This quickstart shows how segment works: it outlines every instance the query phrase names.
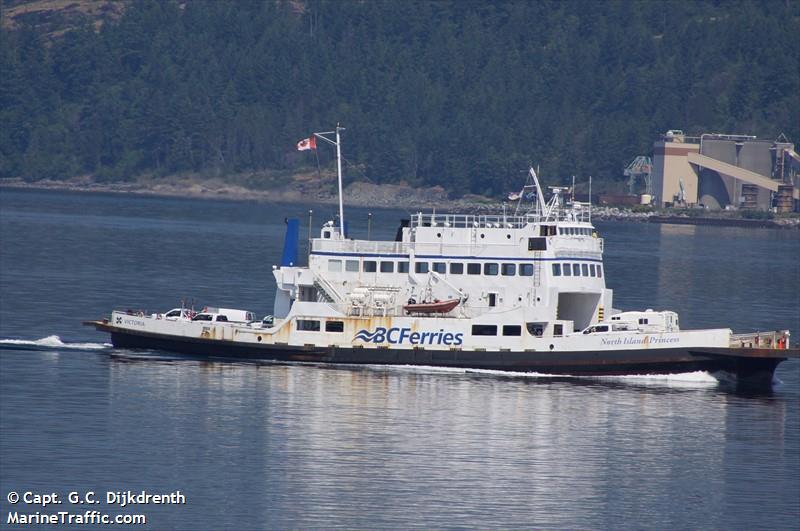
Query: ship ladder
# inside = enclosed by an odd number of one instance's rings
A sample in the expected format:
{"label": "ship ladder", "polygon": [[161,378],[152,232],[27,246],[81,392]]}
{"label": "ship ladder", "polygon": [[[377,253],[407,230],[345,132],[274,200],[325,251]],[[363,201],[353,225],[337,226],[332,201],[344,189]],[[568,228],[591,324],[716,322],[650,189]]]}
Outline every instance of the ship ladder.
{"label": "ship ladder", "polygon": [[540,286],[541,278],[541,254],[542,253],[538,252],[534,254],[535,261],[534,262],[534,273],[533,284],[536,288]]}
{"label": "ship ladder", "polygon": [[315,280],[313,286],[316,288],[319,295],[323,302],[333,303],[334,301],[333,297],[331,296],[319,282]]}

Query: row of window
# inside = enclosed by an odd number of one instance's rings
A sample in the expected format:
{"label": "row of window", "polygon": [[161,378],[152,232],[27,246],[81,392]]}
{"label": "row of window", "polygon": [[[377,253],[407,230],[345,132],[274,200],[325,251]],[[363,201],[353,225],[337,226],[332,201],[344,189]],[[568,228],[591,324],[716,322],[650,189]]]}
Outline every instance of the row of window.
{"label": "row of window", "polygon": [[592,236],[592,229],[583,227],[559,227],[559,234],[564,235],[579,235]]}
{"label": "row of window", "polygon": [[[465,273],[469,275],[504,276],[534,276],[534,264],[496,263],[467,263],[465,268],[465,263],[455,262],[451,263],[439,262],[417,262],[414,266],[415,272],[424,274],[432,271],[443,274],[461,275]],[[392,261],[384,261],[364,260],[361,264],[361,269],[359,269],[359,260],[344,260],[344,272],[357,272],[374,273],[378,271],[382,273],[409,273],[409,261],[396,262]],[[333,272],[341,272],[343,267],[342,260],[333,259],[328,261],[328,271]]]}
{"label": "row of window", "polygon": [[[495,263],[466,263],[466,275],[505,276],[534,276],[534,264]],[[359,268],[359,260],[344,260],[344,268],[345,272],[357,272],[374,273],[378,271],[382,273],[409,273],[409,262],[405,261],[396,262],[392,261],[384,261],[364,260]],[[573,263],[553,263],[552,268],[553,276],[581,276],[602,278],[602,268],[601,264]],[[447,263],[443,262],[415,262],[415,272],[423,274],[433,271],[440,274],[448,273],[452,275],[461,275],[465,273],[465,264],[458,262]],[[333,259],[328,261],[328,271],[333,272],[342,272],[343,260]]]}
{"label": "row of window", "polygon": [[[498,325],[485,325],[477,324],[472,326],[471,332],[473,336],[498,336]],[[321,324],[320,320],[296,319],[296,329],[299,331],[308,331],[317,332],[321,331]],[[521,325],[502,325],[501,331],[503,336],[522,336],[522,329]],[[543,335],[545,327],[545,323],[526,323],[526,327],[529,334],[538,337]],[[344,323],[341,321],[329,320],[325,322],[325,331],[341,333],[344,332]],[[554,327],[554,335],[558,336],[562,336],[562,325],[557,323]]]}
{"label": "row of window", "polygon": [[561,235],[579,235],[590,236],[594,233],[591,227],[557,227],[553,225],[540,225],[540,236],[554,236],[558,234]]}
{"label": "row of window", "polygon": [[[310,331],[319,332],[322,328],[319,320],[296,319],[296,329],[299,331]],[[329,320],[325,322],[325,332],[336,332],[340,333],[344,332],[344,322]]]}
{"label": "row of window", "polygon": [[563,264],[555,263],[552,266],[552,270],[553,276],[574,276],[595,277],[602,278],[602,267],[600,264],[574,263],[567,263]]}
{"label": "row of window", "polygon": [[[498,331],[498,325],[472,325],[472,336],[496,336]],[[526,324],[526,328],[529,334],[536,337],[543,337],[546,326],[546,323],[539,323],[531,322]],[[521,325],[502,325],[502,336],[521,336]],[[553,324],[553,336],[563,336],[563,324]]]}

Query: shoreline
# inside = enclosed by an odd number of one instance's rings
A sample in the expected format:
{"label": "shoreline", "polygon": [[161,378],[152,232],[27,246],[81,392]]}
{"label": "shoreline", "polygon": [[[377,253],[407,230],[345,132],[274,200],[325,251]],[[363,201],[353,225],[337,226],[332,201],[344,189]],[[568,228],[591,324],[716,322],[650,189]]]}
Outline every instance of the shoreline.
{"label": "shoreline", "polygon": [[[113,182],[101,184],[86,178],[63,181],[46,180],[31,182],[16,178],[0,180],[0,189],[21,190],[61,191],[78,193],[131,194],[143,196],[240,201],[268,202],[297,204],[338,205],[338,198],[328,193],[321,187],[311,194],[299,187],[277,187],[271,190],[260,190],[213,180],[199,182],[190,178],[153,183],[132,182],[128,183]],[[397,208],[397,204],[413,204],[419,209],[439,209],[454,213],[478,213],[502,211],[503,203],[480,196],[467,196],[457,199],[448,199],[446,191],[440,187],[418,189],[405,185],[377,184],[357,182],[349,185],[345,190],[345,205],[349,207]],[[739,216],[731,216],[729,212],[714,216],[697,216],[675,211],[636,211],[626,207],[592,206],[592,217],[604,221],[620,221],[686,225],[703,225],[800,230],[800,215],[768,219],[750,219]]]}
{"label": "shoreline", "polygon": [[[338,196],[327,192],[327,182],[313,183],[309,186],[282,186],[271,189],[257,189],[234,184],[226,184],[216,180],[200,181],[189,179],[180,179],[155,183],[121,182],[98,183],[87,179],[75,179],[62,181],[46,180],[31,182],[16,178],[0,180],[0,189],[59,191],[82,193],[131,194],[143,196],[262,202],[280,202],[298,204],[338,205]],[[468,196],[458,199],[449,199],[445,190],[441,187],[415,188],[406,185],[376,184],[355,181],[344,189],[344,205],[353,207],[395,208],[399,204],[414,204],[423,209],[440,208],[462,212],[473,212],[477,210],[491,210],[502,208],[502,204],[479,196]]]}

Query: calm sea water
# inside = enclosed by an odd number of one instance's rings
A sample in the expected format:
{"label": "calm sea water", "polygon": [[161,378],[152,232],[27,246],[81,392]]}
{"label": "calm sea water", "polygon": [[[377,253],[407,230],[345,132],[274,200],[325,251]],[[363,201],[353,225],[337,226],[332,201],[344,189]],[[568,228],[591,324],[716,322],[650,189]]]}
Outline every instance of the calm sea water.
{"label": "calm sea water", "polygon": [[[415,368],[345,368],[202,362],[175,358],[166,353],[117,351],[104,344],[108,338],[79,324],[118,308],[168,309],[191,297],[199,304],[246,308],[270,314],[274,289],[270,266],[278,261],[286,216],[306,218],[312,207],[315,227],[334,215],[334,207],[325,207],[1,190],[0,197],[0,515],[5,527],[9,511],[52,512],[70,510],[69,503],[47,508],[8,503],[8,492],[96,492],[105,502],[105,491],[183,492],[186,505],[125,507],[97,505],[105,514],[142,513],[148,517],[147,529],[476,528],[796,529],[800,518],[800,361],[781,364],[774,392],[745,397],[703,373],[666,378],[573,379],[501,376]],[[598,222],[606,243],[606,272],[618,308],[676,309],[685,328],[729,326],[739,331],[791,328],[795,342],[800,340],[800,233],[787,231]],[[372,235],[392,239],[403,211],[375,211]],[[366,210],[347,210],[355,234],[366,234]]]}

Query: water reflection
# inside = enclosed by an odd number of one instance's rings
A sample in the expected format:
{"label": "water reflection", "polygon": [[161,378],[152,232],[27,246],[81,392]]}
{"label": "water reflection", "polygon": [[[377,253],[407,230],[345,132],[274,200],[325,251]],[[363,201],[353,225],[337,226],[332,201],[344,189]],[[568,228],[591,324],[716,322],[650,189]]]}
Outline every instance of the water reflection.
{"label": "water reflection", "polygon": [[[610,507],[630,519],[646,518],[655,525],[688,526],[692,515],[673,512],[667,499],[693,496],[727,481],[725,464],[732,447],[728,440],[743,427],[728,425],[742,404],[740,398],[721,399],[718,389],[657,387],[616,382],[503,378],[470,374],[328,368],[182,361],[178,363],[110,363],[112,405],[135,388],[145,411],[158,410],[173,422],[152,444],[169,445],[182,440],[193,440],[192,446],[170,455],[160,466],[191,467],[193,462],[227,461],[225,476],[230,489],[248,483],[249,490],[265,493],[269,508],[261,513],[262,522],[311,526],[339,522],[347,526],[400,525],[408,519],[408,507],[416,507],[426,524],[436,526],[468,518],[477,526],[526,526],[534,522],[556,527],[597,526],[596,514],[606,514]],[[761,421],[765,429],[785,421],[775,411]],[[728,500],[704,501],[705,510],[722,509]],[[779,432],[769,432],[764,438],[781,437]],[[126,427],[114,426],[115,434]]]}

